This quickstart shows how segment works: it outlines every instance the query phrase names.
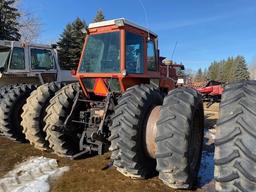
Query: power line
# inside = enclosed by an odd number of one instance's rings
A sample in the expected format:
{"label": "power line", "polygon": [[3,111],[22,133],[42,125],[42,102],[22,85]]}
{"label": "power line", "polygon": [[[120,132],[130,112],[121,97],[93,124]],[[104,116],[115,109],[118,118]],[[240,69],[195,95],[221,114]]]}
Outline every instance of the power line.
{"label": "power line", "polygon": [[173,57],[176,50],[176,49],[178,42],[176,41],[173,51],[171,57],[172,62],[173,61]]}

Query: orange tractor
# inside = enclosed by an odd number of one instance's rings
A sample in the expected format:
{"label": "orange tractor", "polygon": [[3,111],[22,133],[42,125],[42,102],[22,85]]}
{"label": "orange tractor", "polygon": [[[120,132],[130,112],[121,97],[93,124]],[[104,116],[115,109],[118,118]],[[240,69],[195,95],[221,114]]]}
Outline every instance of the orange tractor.
{"label": "orange tractor", "polygon": [[202,149],[204,120],[202,98],[196,90],[188,88],[175,88],[179,77],[176,73],[183,70],[185,66],[173,64],[159,55],[157,35],[149,30],[123,19],[118,19],[96,23],[89,25],[79,65],[75,75],[79,82],[67,85],[60,89],[51,100],[44,115],[44,128],[39,135],[43,136],[46,131],[46,138],[35,139],[32,143],[43,142],[57,154],[63,156],[69,156],[76,158],[84,154],[101,154],[109,149],[112,153],[111,157],[113,164],[122,174],[134,178],[147,178],[159,172],[160,179],[169,186],[175,188],[191,188],[196,180],[200,162]]}

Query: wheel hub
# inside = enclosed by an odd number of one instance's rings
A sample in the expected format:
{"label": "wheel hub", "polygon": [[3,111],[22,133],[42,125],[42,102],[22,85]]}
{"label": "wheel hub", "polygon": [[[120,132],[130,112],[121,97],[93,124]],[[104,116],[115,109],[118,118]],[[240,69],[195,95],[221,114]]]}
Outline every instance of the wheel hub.
{"label": "wheel hub", "polygon": [[157,107],[154,107],[152,111],[151,111],[146,124],[145,133],[145,137],[146,151],[149,156],[154,159],[155,159],[156,149],[156,143],[155,141],[157,129],[157,124],[156,124],[159,118],[160,114],[160,106],[155,106]]}

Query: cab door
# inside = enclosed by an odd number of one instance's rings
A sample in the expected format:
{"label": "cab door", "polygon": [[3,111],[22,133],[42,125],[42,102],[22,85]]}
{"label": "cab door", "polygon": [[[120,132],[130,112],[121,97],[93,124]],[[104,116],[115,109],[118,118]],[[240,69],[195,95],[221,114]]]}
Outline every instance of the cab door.
{"label": "cab door", "polygon": [[57,68],[53,50],[45,48],[32,47],[31,46],[29,50],[30,62],[30,69],[32,74],[38,74],[41,79],[44,83],[49,82],[56,81],[57,79]]}

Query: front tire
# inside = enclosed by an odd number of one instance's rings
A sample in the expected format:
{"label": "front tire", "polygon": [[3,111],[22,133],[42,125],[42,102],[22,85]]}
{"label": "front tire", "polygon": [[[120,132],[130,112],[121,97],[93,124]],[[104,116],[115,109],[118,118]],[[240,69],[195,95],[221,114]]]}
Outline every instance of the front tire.
{"label": "front tire", "polygon": [[222,96],[222,100],[220,106],[220,116],[217,125],[215,145],[215,187],[217,192],[236,191],[241,192],[252,191],[256,191],[256,147],[255,149],[256,141],[256,130],[255,126],[256,122],[256,81],[243,81],[227,85]]}
{"label": "front tire", "polygon": [[164,99],[163,105],[160,110],[160,117],[157,123],[157,133],[156,140],[157,149],[156,153],[157,165],[157,169],[159,172],[159,177],[164,183],[172,188],[179,189],[187,189],[192,187],[196,180],[199,169],[202,151],[203,138],[204,120],[203,105],[201,97],[194,89],[183,88],[179,88],[169,92],[169,93]]}

